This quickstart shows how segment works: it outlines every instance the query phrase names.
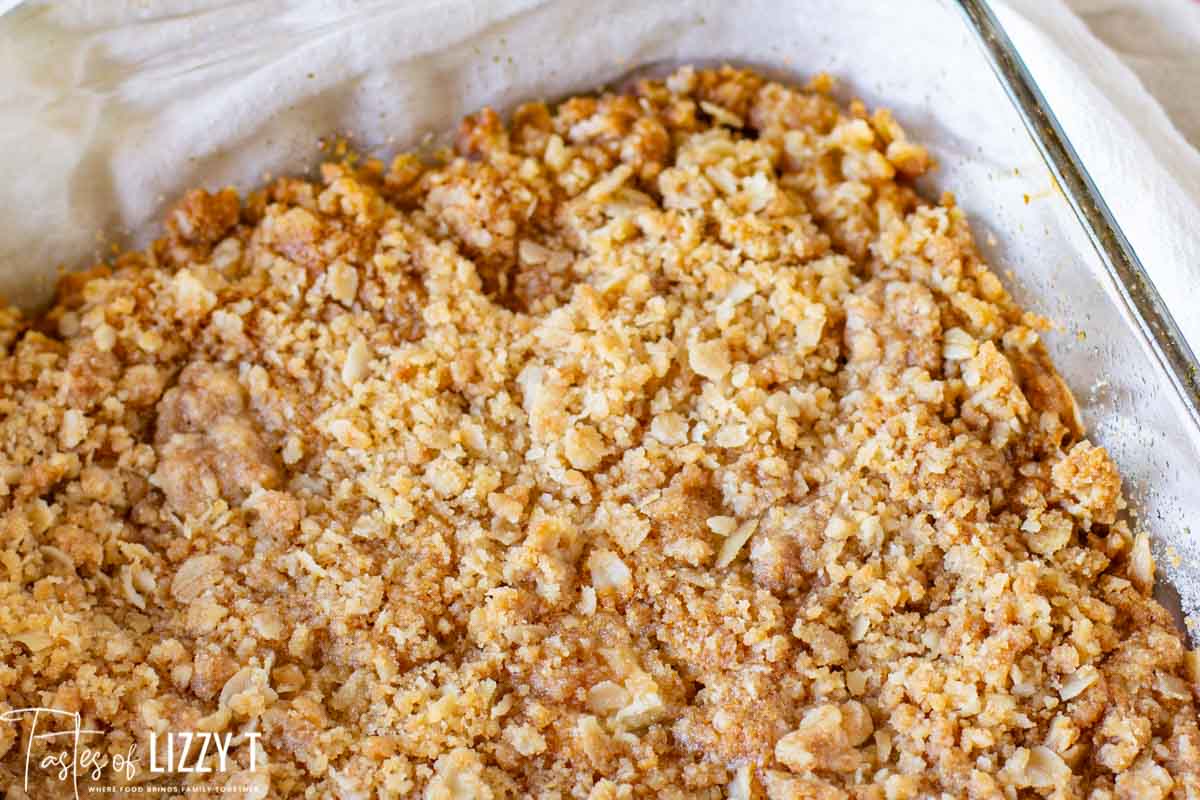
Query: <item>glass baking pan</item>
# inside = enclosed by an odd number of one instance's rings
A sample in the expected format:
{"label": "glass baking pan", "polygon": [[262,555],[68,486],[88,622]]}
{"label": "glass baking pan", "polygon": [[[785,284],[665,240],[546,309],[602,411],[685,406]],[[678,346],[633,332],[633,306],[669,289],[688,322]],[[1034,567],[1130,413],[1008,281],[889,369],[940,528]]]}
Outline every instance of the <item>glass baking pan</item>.
{"label": "glass baking pan", "polygon": [[[931,195],[950,189],[969,216],[982,251],[1021,304],[1058,325],[1045,339],[1059,370],[1075,393],[1089,437],[1108,448],[1124,474],[1134,524],[1152,533],[1161,577],[1160,597],[1200,635],[1200,534],[1188,529],[1200,520],[1200,366],[989,5],[981,0],[916,0],[899,4],[864,0],[681,0],[653,3],[636,0],[440,0],[404,3],[370,0],[349,4],[293,4],[180,0],[158,6],[26,3],[0,18],[0,64],[0,207],[42,209],[24,230],[11,220],[0,231],[0,293],[30,306],[46,300],[56,263],[83,265],[96,251],[96,232],[127,246],[146,242],[170,200],[194,185],[253,187],[266,175],[303,171],[320,161],[319,139],[345,135],[361,151],[385,156],[451,130],[458,118],[486,104],[503,110],[527,99],[555,97],[619,80],[648,65],[731,61],[800,81],[821,70],[838,77],[840,96],[891,108],[913,138],[929,146],[941,166],[922,186]],[[20,180],[38,163],[37,181]]]}

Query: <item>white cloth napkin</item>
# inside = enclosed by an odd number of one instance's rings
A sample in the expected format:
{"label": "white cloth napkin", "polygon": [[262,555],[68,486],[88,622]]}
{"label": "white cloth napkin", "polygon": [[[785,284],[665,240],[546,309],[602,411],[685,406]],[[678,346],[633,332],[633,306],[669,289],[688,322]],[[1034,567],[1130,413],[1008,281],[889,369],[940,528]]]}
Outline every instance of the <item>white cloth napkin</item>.
{"label": "white cloth napkin", "polygon": [[1200,93],[1195,90],[1200,81],[1200,3],[1195,0],[1069,0],[1070,8],[1083,19],[1093,34],[1118,54],[1121,59],[1141,80],[1146,89],[1160,102],[1175,125],[1193,146],[1200,146]]}

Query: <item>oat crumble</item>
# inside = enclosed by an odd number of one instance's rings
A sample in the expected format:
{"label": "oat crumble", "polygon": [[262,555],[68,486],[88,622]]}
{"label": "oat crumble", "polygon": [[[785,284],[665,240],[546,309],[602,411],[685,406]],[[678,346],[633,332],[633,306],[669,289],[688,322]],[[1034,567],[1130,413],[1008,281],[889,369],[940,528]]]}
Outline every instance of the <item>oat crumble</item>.
{"label": "oat crumble", "polygon": [[[1038,340],[1045,322],[1019,309],[980,257],[952,196],[931,205],[912,186],[932,161],[887,112],[837,104],[824,77],[799,90],[739,69],[683,70],[629,91],[519,107],[508,124],[488,109],[466,119],[446,159],[325,164],[319,182],[285,178],[254,194],[191,192],[167,218],[167,235],[149,248],[61,280],[53,308],[35,319],[0,309],[0,711],[39,705],[79,711],[113,754],[168,731],[261,732],[261,768],[251,773],[243,747],[231,773],[173,778],[242,787],[246,798],[858,798],[1200,798],[1200,664],[1150,594],[1155,571],[1147,540],[1123,522],[1120,477],[1106,452],[1083,438],[1073,401]],[[20,799],[28,726],[0,725],[0,789]],[[34,769],[29,796],[58,797],[64,785]]]}

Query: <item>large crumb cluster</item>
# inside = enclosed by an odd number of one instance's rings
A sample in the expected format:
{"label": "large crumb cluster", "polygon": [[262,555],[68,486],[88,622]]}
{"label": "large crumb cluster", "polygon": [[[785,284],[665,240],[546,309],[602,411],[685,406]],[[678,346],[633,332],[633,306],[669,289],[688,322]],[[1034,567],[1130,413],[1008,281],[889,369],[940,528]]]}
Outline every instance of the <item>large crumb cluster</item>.
{"label": "large crumb cluster", "polygon": [[[326,164],[319,182],[285,178],[241,201],[233,191],[188,194],[153,247],[62,280],[53,309],[35,320],[0,312],[0,711],[40,706],[77,711],[111,754],[177,730],[234,733],[233,762],[225,773],[130,778],[228,787],[242,797],[376,799],[622,798],[1060,798],[1144,800],[1200,798],[1200,665],[1150,595],[1155,571],[1146,540],[1121,521],[1121,481],[1106,452],[1083,439],[1072,400],[1038,340],[1044,322],[1019,310],[977,253],[963,215],[948,196],[930,205],[912,187],[931,161],[886,112],[838,106],[821,78],[802,91],[730,67],[641,82],[628,92],[519,107],[507,124],[489,110],[466,119],[445,159]],[[0,790],[22,799],[29,719],[0,725]],[[36,757],[62,745],[36,744],[28,796],[58,797],[68,790]]]}

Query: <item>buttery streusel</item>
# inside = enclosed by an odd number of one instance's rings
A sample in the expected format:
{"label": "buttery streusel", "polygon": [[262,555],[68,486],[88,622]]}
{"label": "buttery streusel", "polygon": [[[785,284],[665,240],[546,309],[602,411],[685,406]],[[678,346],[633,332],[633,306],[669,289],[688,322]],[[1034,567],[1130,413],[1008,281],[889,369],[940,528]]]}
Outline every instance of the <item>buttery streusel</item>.
{"label": "buttery streusel", "polygon": [[[0,312],[0,712],[39,706],[78,712],[109,755],[177,730],[235,734],[226,772],[129,778],[239,788],[247,798],[1094,798],[1200,798],[1200,665],[1149,593],[1155,574],[1147,540],[1123,523],[1120,478],[1106,452],[1083,439],[1072,399],[1038,339],[1045,322],[1020,310],[979,256],[951,196],[931,205],[912,186],[932,162],[885,111],[838,107],[822,77],[802,91],[729,67],[643,81],[629,92],[522,106],[507,124],[488,109],[466,120],[445,159],[325,164],[319,182],[285,178],[241,201],[234,191],[193,192],[169,215],[165,239],[62,281],[52,310],[36,319]],[[0,789],[22,798],[31,721],[0,724]],[[28,796],[59,798],[68,786],[36,760],[61,744],[35,743]]]}

